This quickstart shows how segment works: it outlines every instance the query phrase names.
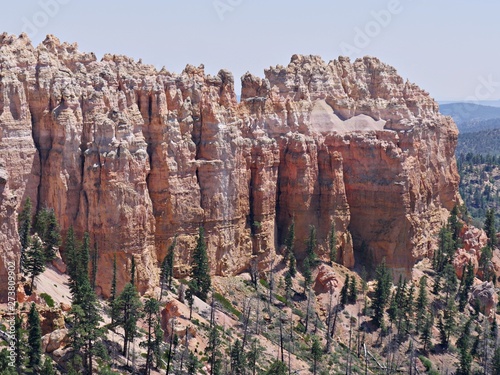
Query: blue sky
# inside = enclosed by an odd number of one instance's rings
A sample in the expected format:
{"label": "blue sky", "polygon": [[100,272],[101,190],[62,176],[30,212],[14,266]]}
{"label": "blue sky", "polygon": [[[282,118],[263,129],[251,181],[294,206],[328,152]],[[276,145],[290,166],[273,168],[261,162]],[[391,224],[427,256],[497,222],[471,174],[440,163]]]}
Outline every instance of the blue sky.
{"label": "blue sky", "polygon": [[195,65],[204,64],[207,73],[215,74],[221,68],[231,69],[237,81],[247,71],[262,76],[264,68],[279,64],[286,65],[293,54],[318,54],[326,61],[348,54],[353,58],[365,55],[376,56],[395,67],[401,75],[425,89],[435,98],[441,100],[500,100],[500,23],[498,19],[500,4],[497,0],[320,0],[316,1],[274,0],[147,0],[143,1],[115,0],[104,1],[90,0],[39,0],[10,2],[4,4],[0,17],[0,30],[16,35],[26,30],[35,44],[43,40],[46,34],[53,34],[63,41],[77,42],[81,50],[95,53],[100,57],[107,52],[127,55],[175,72],[181,72],[187,63]]}

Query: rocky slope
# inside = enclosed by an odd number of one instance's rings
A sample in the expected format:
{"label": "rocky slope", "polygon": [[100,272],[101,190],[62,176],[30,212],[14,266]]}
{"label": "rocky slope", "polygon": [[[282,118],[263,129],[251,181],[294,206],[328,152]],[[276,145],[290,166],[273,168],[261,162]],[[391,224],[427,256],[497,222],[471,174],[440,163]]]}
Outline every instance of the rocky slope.
{"label": "rocky slope", "polygon": [[352,62],[345,58],[326,63],[316,56],[293,56],[289,66],[270,67],[262,78],[246,74],[242,79],[242,103],[237,103],[232,74],[222,69],[217,76],[205,75],[203,67],[189,66],[179,75],[119,56],[107,55],[99,62],[93,54],[79,52],[75,44],[61,43],[51,35],[36,49],[24,34],[18,37],[2,34],[0,40],[0,277],[4,277],[6,262],[19,257],[16,214],[28,195],[38,207],[53,207],[64,231],[73,225],[78,234],[89,231],[100,252],[98,282],[105,294],[109,292],[113,254],[118,258],[120,284],[126,280],[132,257],[137,260],[139,287],[143,292],[157,282],[157,265],[177,233],[177,270],[180,275],[188,273],[190,252],[194,246],[198,226],[205,226],[212,273],[226,276],[244,271],[255,257],[263,270],[279,253],[288,226],[295,219],[297,256],[303,255],[309,224],[317,226],[319,250],[325,256],[328,230],[333,219],[336,225],[340,262],[349,267],[386,258],[390,266],[403,273],[432,249],[435,233],[458,198],[458,177],[454,156],[458,130],[452,120],[439,114],[438,105],[422,90],[398,76],[396,70],[369,56]]}

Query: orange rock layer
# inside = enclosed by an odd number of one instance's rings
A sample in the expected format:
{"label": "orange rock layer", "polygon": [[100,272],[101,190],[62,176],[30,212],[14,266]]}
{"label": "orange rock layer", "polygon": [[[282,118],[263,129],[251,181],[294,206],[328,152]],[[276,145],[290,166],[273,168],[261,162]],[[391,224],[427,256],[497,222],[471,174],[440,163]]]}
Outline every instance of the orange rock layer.
{"label": "orange rock layer", "polygon": [[205,75],[203,67],[188,66],[178,75],[120,56],[106,55],[99,62],[92,53],[81,53],[75,44],[61,43],[51,35],[36,49],[24,34],[18,37],[2,34],[0,44],[0,279],[6,275],[6,263],[20,258],[16,214],[29,195],[37,207],[53,207],[64,233],[72,225],[80,236],[87,230],[99,250],[98,283],[105,295],[109,292],[113,257],[117,256],[119,285],[127,281],[132,256],[136,259],[139,289],[143,292],[158,283],[158,264],[177,234],[176,269],[179,275],[187,274],[198,227],[205,226],[211,270],[216,275],[232,275],[248,270],[250,260],[255,257],[263,270],[273,261],[293,219],[296,226],[296,253],[302,259],[310,224],[317,227],[319,256],[326,258],[328,234],[332,219],[337,230],[338,261],[347,266],[372,265],[384,259],[395,271],[404,272],[431,251],[437,230],[459,198],[457,190],[458,178],[454,155],[458,132],[452,120],[439,114],[438,106],[427,93],[398,76],[396,70],[369,56],[351,63],[346,57],[326,63],[316,56],[293,56],[288,67],[278,66],[266,70],[265,78],[243,75],[241,103],[237,102],[232,74],[222,69],[217,76]]}

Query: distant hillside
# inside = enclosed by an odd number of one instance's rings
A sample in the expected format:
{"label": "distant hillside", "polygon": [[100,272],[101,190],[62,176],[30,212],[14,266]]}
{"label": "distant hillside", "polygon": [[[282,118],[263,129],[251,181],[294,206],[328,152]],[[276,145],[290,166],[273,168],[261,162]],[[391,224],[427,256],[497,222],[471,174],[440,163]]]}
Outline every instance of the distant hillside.
{"label": "distant hillside", "polygon": [[[485,130],[471,133],[463,133],[459,135],[458,143],[456,151],[456,155],[471,153],[483,155],[500,155],[500,127],[496,129]],[[500,120],[497,121],[500,125]]]}
{"label": "distant hillside", "polygon": [[445,115],[451,116],[455,121],[461,133],[467,133],[492,129],[500,129],[500,108],[469,103],[452,103],[450,104],[444,104],[440,106],[440,112]]}

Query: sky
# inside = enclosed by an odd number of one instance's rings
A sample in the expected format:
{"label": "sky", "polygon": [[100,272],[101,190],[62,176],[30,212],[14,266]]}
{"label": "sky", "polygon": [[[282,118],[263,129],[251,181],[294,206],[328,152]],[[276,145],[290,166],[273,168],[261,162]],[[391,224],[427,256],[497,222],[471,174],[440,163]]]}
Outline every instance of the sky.
{"label": "sky", "polygon": [[81,51],[93,52],[100,58],[104,53],[123,54],[167,70],[180,73],[187,64],[204,65],[207,74],[215,74],[222,68],[229,69],[235,75],[237,94],[240,89],[239,78],[248,71],[261,77],[268,66],[287,65],[293,54],[319,54],[326,62],[346,55],[353,59],[367,55],[374,56],[396,68],[401,76],[417,84],[438,100],[468,101],[500,100],[500,23],[498,19],[500,4],[499,0],[353,0],[145,0],[141,1],[119,0],[38,0],[34,1],[4,1],[0,15],[0,31],[15,35],[25,31],[36,46],[49,34],[54,34],[62,41],[77,42]]}

